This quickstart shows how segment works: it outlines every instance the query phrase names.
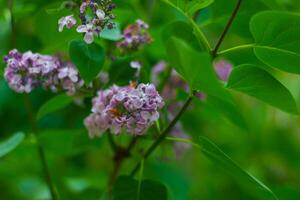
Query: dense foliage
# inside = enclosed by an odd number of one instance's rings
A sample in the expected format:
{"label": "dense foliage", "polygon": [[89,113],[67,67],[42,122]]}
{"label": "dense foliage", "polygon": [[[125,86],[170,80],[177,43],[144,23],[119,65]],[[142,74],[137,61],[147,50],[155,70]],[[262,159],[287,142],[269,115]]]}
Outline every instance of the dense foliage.
{"label": "dense foliage", "polygon": [[94,0],[0,0],[0,57],[4,59],[0,63],[0,199],[85,199],[141,200],[228,199],[296,200],[300,198],[300,142],[299,138],[300,66],[300,2],[296,0]]}

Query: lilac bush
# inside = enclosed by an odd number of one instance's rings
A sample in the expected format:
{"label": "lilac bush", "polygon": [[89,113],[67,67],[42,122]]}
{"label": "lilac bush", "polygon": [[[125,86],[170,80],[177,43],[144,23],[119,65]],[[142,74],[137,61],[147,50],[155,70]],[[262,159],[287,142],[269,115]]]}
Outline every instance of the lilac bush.
{"label": "lilac bush", "polygon": [[[299,74],[299,38],[300,16],[296,14],[300,9],[295,0],[227,0],[69,0],[65,1],[7,0],[0,3],[0,53],[6,54],[0,73],[5,78],[0,80],[0,103],[1,133],[18,132],[5,142],[0,141],[0,180],[1,190],[0,199],[61,199],[142,200],[155,199],[159,200],[178,199],[251,199],[264,198],[277,200],[275,193],[247,171],[256,173],[275,186],[275,191],[281,194],[280,199],[297,198],[298,191],[296,177],[288,177],[297,174],[295,170],[290,173],[289,163],[296,170],[297,162],[288,163],[285,155],[298,155],[294,151],[299,144],[293,138],[298,127],[293,125],[283,112],[299,115],[295,86],[292,94],[287,87],[295,83],[285,72]],[[220,174],[197,154],[201,153],[219,167],[224,169],[243,185],[241,189]],[[245,171],[207,137],[214,139],[247,166]],[[284,143],[289,147],[283,154],[280,148],[272,156],[271,149]],[[15,151],[11,160],[5,155],[20,145],[20,149]],[[277,111],[261,103],[266,103],[281,110]],[[155,177],[161,181],[144,180],[149,177]],[[37,173],[43,173],[43,183]],[[34,163],[36,156],[40,160],[39,164]],[[266,136],[271,136],[276,139],[271,141]],[[235,148],[246,146],[241,150]],[[292,191],[292,195],[285,195]]]}

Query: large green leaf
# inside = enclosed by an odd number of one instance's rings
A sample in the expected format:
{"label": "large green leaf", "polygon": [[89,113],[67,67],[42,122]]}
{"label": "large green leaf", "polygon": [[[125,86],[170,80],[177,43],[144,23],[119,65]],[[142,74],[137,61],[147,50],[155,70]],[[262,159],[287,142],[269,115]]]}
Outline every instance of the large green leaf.
{"label": "large green leaf", "polygon": [[64,108],[69,105],[72,101],[72,99],[71,97],[64,94],[56,96],[45,103],[41,106],[37,114],[37,118],[38,120],[42,118],[48,114],[59,110]]}
{"label": "large green leaf", "polygon": [[256,196],[260,198],[258,199],[277,199],[277,198],[271,190],[265,185],[253,176],[244,170],[239,166],[229,157],[220,149],[213,143],[211,141],[204,137],[200,137],[199,142],[200,147],[203,154],[211,160],[217,166],[225,170],[229,173],[241,184],[248,189],[249,189],[250,192],[254,192],[255,197]]}
{"label": "large green leaf", "polygon": [[159,182],[151,180],[142,180],[139,187],[139,181],[135,180],[128,176],[122,176],[120,177],[119,177],[113,189],[113,200],[154,200],[152,199],[159,200],[167,200],[167,194],[167,190],[166,186]]}
{"label": "large green leaf", "polygon": [[231,98],[228,92],[224,88],[218,80],[212,66],[211,58],[209,54],[205,52],[201,53],[197,52],[190,47],[183,41],[177,38],[171,37],[167,43],[167,52],[169,60],[178,73],[188,82],[190,87],[194,90],[199,90],[204,91],[210,95],[218,97],[226,101],[231,102]]}
{"label": "large green leaf", "polygon": [[207,138],[200,136],[198,144],[190,140],[181,138],[168,137],[165,139],[172,141],[185,143],[197,148],[200,149],[203,154],[209,159],[218,167],[224,170],[228,173],[244,188],[253,196],[263,200],[278,200],[275,194],[264,184],[252,175],[243,169],[237,164],[216,145]]}
{"label": "large green leaf", "polygon": [[279,69],[287,72],[300,74],[300,34],[299,36],[300,28],[300,16],[295,14],[283,12],[270,11],[266,11],[257,14],[253,17],[250,23],[250,28],[256,42],[254,49],[256,56],[263,62],[268,65]]}
{"label": "large green leaf", "polygon": [[15,134],[9,138],[7,140],[0,143],[0,158],[7,154],[17,147],[23,140],[25,138],[25,134],[20,132],[19,132]]}
{"label": "large green leaf", "polygon": [[78,40],[74,40],[70,43],[69,47],[69,51],[70,57],[73,63],[75,64],[79,71],[82,78],[85,82],[86,84],[90,83],[93,79],[95,79],[100,72],[103,66],[105,60],[105,56],[104,49],[99,45],[94,43],[89,45],[84,42],[85,41]]}
{"label": "large green leaf", "polygon": [[295,101],[293,97],[287,88],[283,85],[270,74],[266,71],[253,65],[248,64],[244,64],[237,67],[233,70],[230,76],[227,87],[247,94],[261,100],[282,110],[292,113],[298,113],[297,107]]}

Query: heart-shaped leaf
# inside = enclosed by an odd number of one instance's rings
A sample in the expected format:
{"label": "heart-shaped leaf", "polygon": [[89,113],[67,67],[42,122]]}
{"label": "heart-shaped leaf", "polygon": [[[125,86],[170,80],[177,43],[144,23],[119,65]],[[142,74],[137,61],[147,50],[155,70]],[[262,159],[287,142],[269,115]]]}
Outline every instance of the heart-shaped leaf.
{"label": "heart-shaped leaf", "polygon": [[250,23],[250,28],[256,42],[254,49],[254,51],[258,59],[269,66],[274,67],[287,72],[300,74],[300,34],[299,36],[300,28],[300,16],[295,14],[283,12],[271,11],[265,11],[255,15],[252,19]]}
{"label": "heart-shaped leaf", "polygon": [[293,97],[287,88],[283,85],[270,74],[266,71],[253,65],[248,64],[244,64],[234,68],[230,76],[227,87],[247,94],[261,100],[282,110],[292,113],[298,113],[297,107],[295,101]]}

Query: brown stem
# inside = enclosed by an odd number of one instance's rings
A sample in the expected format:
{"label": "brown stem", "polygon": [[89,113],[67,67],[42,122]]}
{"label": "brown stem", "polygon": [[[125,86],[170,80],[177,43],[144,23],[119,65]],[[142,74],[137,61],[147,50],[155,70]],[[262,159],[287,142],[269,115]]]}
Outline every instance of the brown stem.
{"label": "brown stem", "polygon": [[113,158],[113,169],[109,178],[108,185],[108,189],[109,199],[112,199],[112,188],[118,176],[122,165],[124,160],[130,157],[130,153],[135,144],[136,144],[138,137],[134,137],[128,145],[127,148],[124,148],[116,145],[116,149],[115,154]]}
{"label": "brown stem", "polygon": [[214,59],[217,55],[218,50],[220,47],[225,37],[233,22],[237,14],[241,4],[242,0],[237,0],[237,3],[224,29],[216,45],[212,52],[212,55]]}

